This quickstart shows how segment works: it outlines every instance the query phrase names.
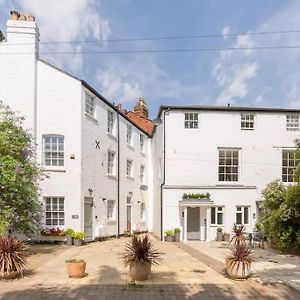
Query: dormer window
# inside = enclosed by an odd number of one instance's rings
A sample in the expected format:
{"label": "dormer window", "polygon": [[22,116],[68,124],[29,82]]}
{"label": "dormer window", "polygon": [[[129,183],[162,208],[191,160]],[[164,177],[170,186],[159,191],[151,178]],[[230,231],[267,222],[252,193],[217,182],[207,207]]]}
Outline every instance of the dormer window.
{"label": "dormer window", "polygon": [[254,130],[255,116],[254,114],[244,113],[242,113],[241,116],[241,129],[244,130]]}

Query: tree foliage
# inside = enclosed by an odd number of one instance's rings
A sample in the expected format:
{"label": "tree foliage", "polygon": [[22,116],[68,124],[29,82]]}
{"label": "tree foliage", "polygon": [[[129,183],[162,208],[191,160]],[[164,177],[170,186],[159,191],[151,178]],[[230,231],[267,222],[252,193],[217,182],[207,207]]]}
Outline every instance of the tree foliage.
{"label": "tree foliage", "polygon": [[0,42],[4,40],[5,38],[1,30],[0,31]]}
{"label": "tree foliage", "polygon": [[22,128],[22,123],[23,119],[15,114],[6,106],[0,102],[0,229],[3,232],[8,224],[13,228],[18,231],[28,235],[33,234],[39,226],[41,208],[41,204],[38,199],[38,194],[39,190],[38,185],[42,175],[41,169],[35,160],[35,146],[32,135],[27,131]]}
{"label": "tree foliage", "polygon": [[275,246],[282,250],[290,248],[300,249],[300,185],[295,185],[285,186],[278,180],[276,180],[267,185],[267,187],[262,191],[263,199],[264,215],[262,218],[261,223],[266,235],[270,237]]}

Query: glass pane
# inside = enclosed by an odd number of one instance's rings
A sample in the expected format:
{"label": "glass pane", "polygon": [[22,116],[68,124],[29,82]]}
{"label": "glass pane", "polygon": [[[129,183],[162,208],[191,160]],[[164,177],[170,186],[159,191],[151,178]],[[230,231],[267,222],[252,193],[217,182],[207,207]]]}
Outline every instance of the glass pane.
{"label": "glass pane", "polygon": [[211,207],[211,224],[215,224],[216,223],[215,216],[215,207]]}
{"label": "glass pane", "polygon": [[240,213],[236,213],[236,224],[242,224],[242,214]]}
{"label": "glass pane", "polygon": [[223,224],[223,213],[218,213],[217,216],[217,224],[219,224],[219,225]]}
{"label": "glass pane", "polygon": [[244,207],[244,224],[248,224],[249,222],[249,208],[248,207]]}

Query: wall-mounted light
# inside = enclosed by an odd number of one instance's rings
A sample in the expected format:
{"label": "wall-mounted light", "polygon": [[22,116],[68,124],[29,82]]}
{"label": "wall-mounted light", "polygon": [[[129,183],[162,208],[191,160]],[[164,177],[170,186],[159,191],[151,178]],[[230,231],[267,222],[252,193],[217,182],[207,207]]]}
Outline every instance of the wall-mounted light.
{"label": "wall-mounted light", "polygon": [[104,203],[107,199],[106,198],[102,198],[102,200]]}
{"label": "wall-mounted light", "polygon": [[132,198],[133,192],[130,191],[129,193],[129,197],[130,195]]}
{"label": "wall-mounted light", "polygon": [[90,195],[91,196],[92,196],[93,190],[92,188],[89,188],[88,191]]}
{"label": "wall-mounted light", "polygon": [[141,201],[139,200],[137,202],[139,205]]}
{"label": "wall-mounted light", "polygon": [[256,217],[256,214],[254,212],[253,214],[253,219],[257,218]]}

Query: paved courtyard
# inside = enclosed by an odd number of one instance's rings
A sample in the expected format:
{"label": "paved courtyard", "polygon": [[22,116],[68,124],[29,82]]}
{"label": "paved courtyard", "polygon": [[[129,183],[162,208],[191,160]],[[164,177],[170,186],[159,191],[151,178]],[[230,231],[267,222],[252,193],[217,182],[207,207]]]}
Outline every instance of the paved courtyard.
{"label": "paved courtyard", "polygon": [[[300,257],[293,255],[285,255],[276,253],[276,251],[269,249],[263,249],[258,247],[254,247],[252,256],[253,260],[251,268],[252,272],[252,277],[256,279],[257,281],[265,284],[276,283],[283,283],[292,286],[300,291]],[[196,241],[189,241],[188,245],[201,252],[223,263],[229,252],[229,244],[224,242],[219,242],[213,241],[208,243]]]}
{"label": "paved courtyard", "polygon": [[[179,247],[174,243],[154,241],[156,247],[163,253],[160,265],[153,267],[153,273],[150,279],[144,282],[131,283],[126,270],[122,266],[119,255],[123,248],[126,238],[121,238],[98,243],[94,243],[81,247],[68,247],[64,245],[55,248],[48,247],[47,252],[32,256],[30,260],[32,272],[24,278],[11,281],[0,281],[0,299],[113,299],[174,299],[287,299],[295,299],[300,297],[297,291],[282,284],[262,285],[252,281],[235,282],[227,278],[215,268],[209,267],[206,261],[201,262],[201,255],[198,257]],[[87,277],[80,279],[69,279],[66,274],[65,265],[65,260],[72,258],[84,258],[87,263]],[[194,249],[198,254],[202,253]]]}

